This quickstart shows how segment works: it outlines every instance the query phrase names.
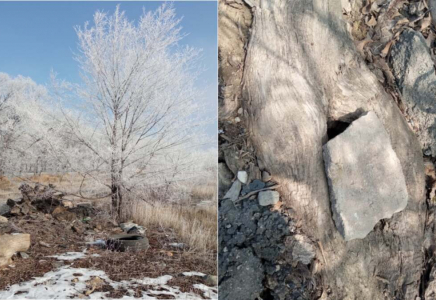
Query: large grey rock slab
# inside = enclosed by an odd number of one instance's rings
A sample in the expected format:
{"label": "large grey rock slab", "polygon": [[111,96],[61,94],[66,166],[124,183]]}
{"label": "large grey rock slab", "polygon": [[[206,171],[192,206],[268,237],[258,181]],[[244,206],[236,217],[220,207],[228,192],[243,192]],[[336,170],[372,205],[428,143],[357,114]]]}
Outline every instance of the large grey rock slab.
{"label": "large grey rock slab", "polygon": [[389,218],[406,207],[408,199],[408,194],[405,180],[400,162],[396,154],[392,148],[390,139],[382,123],[373,112],[369,112],[355,121],[342,133],[323,146],[324,163],[328,181],[331,206],[336,227],[345,240],[362,239],[371,231],[376,223],[385,218]]}
{"label": "large grey rock slab", "polygon": [[400,36],[399,40],[392,48],[390,60],[395,78],[402,97],[401,97],[406,109],[406,115],[409,116],[409,123],[417,135],[425,154],[436,157],[436,78],[434,64],[425,40],[422,34],[411,29],[406,29]]}

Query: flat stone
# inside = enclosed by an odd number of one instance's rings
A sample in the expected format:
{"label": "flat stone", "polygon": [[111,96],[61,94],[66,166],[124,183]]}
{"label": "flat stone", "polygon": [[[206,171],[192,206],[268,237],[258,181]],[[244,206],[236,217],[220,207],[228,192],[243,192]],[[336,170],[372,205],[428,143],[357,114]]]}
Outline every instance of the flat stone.
{"label": "flat stone", "polygon": [[280,195],[277,191],[261,191],[263,192],[259,192],[258,199],[260,205],[263,206],[273,205],[277,203],[279,201]]}
{"label": "flat stone", "polygon": [[240,181],[239,180],[235,180],[232,185],[228,192],[225,195],[223,199],[229,199],[233,201],[236,201],[239,197],[241,191],[242,185]]}
{"label": "flat stone", "polygon": [[409,122],[413,130],[417,135],[425,154],[436,157],[436,78],[434,67],[434,63],[430,54],[430,51],[422,34],[411,29],[403,30],[398,41],[392,48],[390,61],[395,79],[401,95],[401,99],[406,108],[406,113],[409,117]]}
{"label": "flat stone", "polygon": [[369,112],[355,121],[342,133],[323,146],[323,153],[329,188],[330,198],[334,221],[337,228],[345,240],[362,239],[373,229],[374,225],[382,219],[388,218],[407,207],[408,195],[404,176],[400,162],[391,145],[390,139],[382,123],[373,112]]}

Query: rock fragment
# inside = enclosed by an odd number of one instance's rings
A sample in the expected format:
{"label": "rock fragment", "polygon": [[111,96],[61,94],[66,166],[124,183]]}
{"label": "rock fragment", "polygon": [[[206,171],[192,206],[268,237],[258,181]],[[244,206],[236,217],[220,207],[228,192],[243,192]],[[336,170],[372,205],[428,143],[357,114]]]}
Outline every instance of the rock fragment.
{"label": "rock fragment", "polygon": [[238,171],[237,176],[237,177],[239,180],[240,181],[244,184],[246,184],[248,179],[248,175],[246,171]]}
{"label": "rock fragment", "polygon": [[426,155],[436,156],[436,76],[433,62],[430,51],[422,34],[411,29],[406,29],[400,36],[399,41],[392,47],[390,60],[397,85],[401,93],[401,99],[406,108],[406,114],[409,118],[409,122],[417,136]]}
{"label": "rock fragment", "polygon": [[6,217],[0,216],[0,223],[7,223],[8,221],[8,219]]}
{"label": "rock fragment", "polygon": [[11,207],[10,206],[5,203],[7,202],[0,202],[0,216],[3,216],[9,213],[11,209]]}
{"label": "rock fragment", "polygon": [[404,176],[400,162],[396,154],[392,148],[390,139],[382,123],[373,112],[369,112],[352,123],[345,131],[328,142],[323,148],[324,162],[328,180],[330,198],[334,221],[337,228],[345,240],[360,239],[365,237],[381,219],[388,218],[407,207],[408,194]]}
{"label": "rock fragment", "polygon": [[279,201],[280,195],[277,191],[261,191],[263,192],[259,192],[258,199],[260,205],[263,206],[273,205],[277,203]]}
{"label": "rock fragment", "polygon": [[241,191],[242,185],[240,181],[239,180],[235,180],[232,185],[228,192],[225,195],[223,199],[229,199],[233,201],[236,201],[239,197],[239,195]]}
{"label": "rock fragment", "polygon": [[294,261],[298,261],[306,265],[311,263],[316,254],[316,252],[315,248],[307,237],[303,235],[297,234],[295,236],[289,237],[292,238],[292,257]]}

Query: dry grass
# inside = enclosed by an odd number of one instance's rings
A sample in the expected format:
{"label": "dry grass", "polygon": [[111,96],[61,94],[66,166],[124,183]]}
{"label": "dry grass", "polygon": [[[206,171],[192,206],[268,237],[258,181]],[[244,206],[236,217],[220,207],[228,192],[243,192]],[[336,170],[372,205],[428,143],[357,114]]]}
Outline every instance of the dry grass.
{"label": "dry grass", "polygon": [[146,227],[154,227],[156,226],[173,229],[180,241],[188,245],[191,251],[203,253],[217,252],[217,208],[214,206],[202,207],[190,206],[186,207],[171,205],[156,204],[152,206],[143,202],[136,201],[131,204],[130,218],[135,222]]}
{"label": "dry grass", "polygon": [[42,173],[37,175],[31,174],[24,174],[20,176],[7,178],[8,177],[0,176],[0,201],[10,198],[14,199],[19,198],[21,194],[18,189],[21,184],[25,182],[31,185],[38,183],[45,185],[52,184],[59,190],[65,193],[70,194],[67,198],[71,200],[79,199],[81,197],[71,196],[79,193],[80,186],[82,188],[82,192],[85,197],[95,197],[96,195],[105,194],[103,186],[99,186],[91,179],[87,179],[82,183],[82,177],[75,173],[53,174]]}
{"label": "dry grass", "polygon": [[213,199],[217,199],[217,188],[216,183],[209,183],[211,184],[200,185],[196,185],[191,188],[191,196],[193,200],[198,200]]}

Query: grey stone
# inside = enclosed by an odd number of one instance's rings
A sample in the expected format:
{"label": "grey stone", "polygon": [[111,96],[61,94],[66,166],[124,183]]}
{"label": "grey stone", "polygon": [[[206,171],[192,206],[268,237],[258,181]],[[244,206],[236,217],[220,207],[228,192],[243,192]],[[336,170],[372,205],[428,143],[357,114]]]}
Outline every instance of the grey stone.
{"label": "grey stone", "polygon": [[248,180],[248,175],[246,171],[238,171],[237,176],[237,177],[239,180],[240,181],[244,184],[246,184]]}
{"label": "grey stone", "polygon": [[0,201],[0,216],[1,216],[5,215],[9,213],[11,209],[11,207],[6,204],[6,201],[2,201],[1,203]]}
{"label": "grey stone", "polygon": [[239,195],[241,191],[242,185],[240,181],[239,180],[235,180],[232,185],[228,192],[225,195],[223,199],[229,199],[233,201],[236,201],[239,197]]}
{"label": "grey stone", "polygon": [[328,180],[330,198],[334,221],[338,230],[347,241],[364,238],[373,228],[378,221],[385,218],[389,218],[406,207],[408,199],[408,194],[404,176],[400,162],[396,154],[392,148],[390,139],[382,123],[373,112],[369,112],[355,121],[342,133],[323,146],[324,162]]}
{"label": "grey stone", "polygon": [[218,166],[218,175],[219,195],[220,199],[230,187],[231,187],[232,183],[233,174],[232,173],[229,169],[225,163],[219,163]]}
{"label": "grey stone", "polygon": [[277,191],[261,191],[263,192],[259,192],[258,199],[260,205],[263,206],[273,205],[277,203],[279,201],[280,195]]}
{"label": "grey stone", "polygon": [[425,154],[436,157],[436,79],[434,64],[425,40],[422,34],[411,29],[406,29],[400,36],[399,41],[392,47],[390,60],[395,79],[401,94],[401,98],[406,108],[406,113],[409,117],[409,123],[417,135]]}
{"label": "grey stone", "polygon": [[428,3],[431,14],[432,19],[432,23],[435,27],[436,25],[436,0],[429,0]]}
{"label": "grey stone", "polygon": [[294,261],[299,261],[304,264],[306,265],[311,263],[316,254],[316,252],[315,248],[307,237],[306,237],[302,235],[298,234],[294,236],[293,235],[292,257]]}
{"label": "grey stone", "polygon": [[30,257],[27,253],[23,252],[19,252],[20,256],[24,259],[28,259]]}

